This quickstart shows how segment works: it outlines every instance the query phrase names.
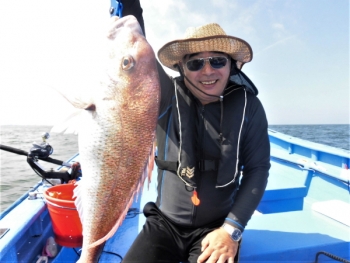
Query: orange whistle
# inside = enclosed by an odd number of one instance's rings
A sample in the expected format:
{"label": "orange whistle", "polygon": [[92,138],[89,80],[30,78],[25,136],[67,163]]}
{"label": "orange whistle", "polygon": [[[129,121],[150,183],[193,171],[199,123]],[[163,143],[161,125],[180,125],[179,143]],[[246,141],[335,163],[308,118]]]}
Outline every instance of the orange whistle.
{"label": "orange whistle", "polygon": [[198,197],[197,191],[195,190],[194,189],[193,194],[191,198],[192,202],[195,206],[198,206],[200,203],[200,199]]}

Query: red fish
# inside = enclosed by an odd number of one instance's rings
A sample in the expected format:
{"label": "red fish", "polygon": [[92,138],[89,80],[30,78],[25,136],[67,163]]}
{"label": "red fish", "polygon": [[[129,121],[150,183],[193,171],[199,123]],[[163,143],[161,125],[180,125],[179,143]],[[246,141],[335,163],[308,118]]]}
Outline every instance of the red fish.
{"label": "red fish", "polygon": [[89,117],[84,120],[79,130],[79,160],[81,165],[83,176],[75,190],[76,206],[80,216],[83,228],[83,244],[81,256],[78,263],[97,262],[101,245],[113,235],[121,224],[132,202],[134,197],[153,168],[154,155],[152,151],[154,144],[160,96],[160,87],[155,55],[153,50],[145,38],[140,27],[135,18],[126,17],[119,19],[114,16],[108,36],[110,46],[106,77],[96,89],[95,96],[84,101],[77,99],[67,99],[76,107],[88,112]]}

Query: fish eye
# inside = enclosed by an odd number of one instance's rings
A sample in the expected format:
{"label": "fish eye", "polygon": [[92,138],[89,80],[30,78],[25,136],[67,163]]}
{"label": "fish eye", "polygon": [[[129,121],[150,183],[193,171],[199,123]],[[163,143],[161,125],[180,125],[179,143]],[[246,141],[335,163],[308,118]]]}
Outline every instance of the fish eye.
{"label": "fish eye", "polygon": [[121,65],[123,70],[130,70],[134,65],[134,59],[130,56],[126,56],[122,58],[122,63]]}

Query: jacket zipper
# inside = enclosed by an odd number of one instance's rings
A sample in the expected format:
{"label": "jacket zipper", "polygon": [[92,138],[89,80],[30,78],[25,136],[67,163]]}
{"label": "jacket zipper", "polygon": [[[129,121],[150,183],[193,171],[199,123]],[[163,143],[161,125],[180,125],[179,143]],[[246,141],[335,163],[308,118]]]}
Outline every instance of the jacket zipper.
{"label": "jacket zipper", "polygon": [[[204,134],[205,126],[204,120],[205,121],[204,117],[205,107],[204,105],[200,105],[202,106],[200,110],[201,121],[203,122],[199,123],[199,133],[198,135],[199,139],[199,143],[200,159],[204,158],[203,157],[203,151],[202,146]],[[193,215],[192,224],[194,227],[196,220],[196,218],[197,206],[193,204]],[[201,176],[198,176],[199,179],[197,183],[197,189],[199,189],[201,184]],[[200,195],[199,198],[200,200]],[[197,192],[198,194],[198,191]]]}

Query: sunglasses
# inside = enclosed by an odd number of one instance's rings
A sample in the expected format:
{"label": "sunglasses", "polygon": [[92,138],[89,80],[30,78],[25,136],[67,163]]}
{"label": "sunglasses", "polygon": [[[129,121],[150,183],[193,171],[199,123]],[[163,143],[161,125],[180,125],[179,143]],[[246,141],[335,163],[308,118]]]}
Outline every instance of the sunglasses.
{"label": "sunglasses", "polygon": [[197,71],[202,69],[207,61],[209,61],[210,65],[213,69],[219,69],[225,67],[228,61],[228,58],[221,56],[216,56],[218,57],[213,57],[201,58],[193,59],[186,62],[186,67],[187,65],[188,70],[193,71]]}

